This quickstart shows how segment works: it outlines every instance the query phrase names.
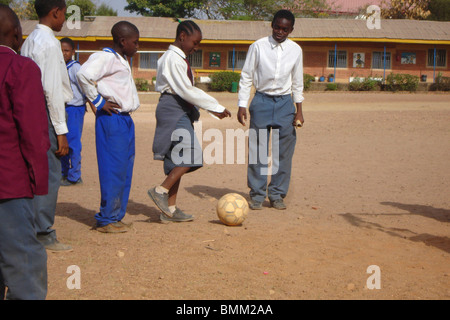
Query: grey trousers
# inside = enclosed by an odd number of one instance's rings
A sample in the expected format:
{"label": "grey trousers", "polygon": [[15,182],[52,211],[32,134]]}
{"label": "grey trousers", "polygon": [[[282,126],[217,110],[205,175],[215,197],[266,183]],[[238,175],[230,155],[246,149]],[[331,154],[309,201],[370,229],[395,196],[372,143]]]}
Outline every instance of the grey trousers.
{"label": "grey trousers", "polygon": [[[292,158],[295,150],[296,138],[295,128],[292,123],[295,117],[296,111],[291,95],[278,96],[274,97],[268,96],[257,91],[249,107],[250,119],[249,154],[249,160],[247,176],[248,187],[250,188],[250,198],[255,201],[262,202],[268,197],[270,201],[285,198],[288,192],[290,182],[292,163]],[[272,133],[271,145],[272,147],[272,171],[268,171],[268,158],[270,135]],[[272,175],[270,183],[267,188],[268,179],[268,175]],[[252,134],[257,138],[252,140]]]}
{"label": "grey trousers", "polygon": [[49,137],[51,146],[47,153],[49,168],[49,178],[48,193],[47,195],[37,196],[33,199],[33,203],[36,219],[36,228],[38,239],[44,243],[44,245],[50,244],[56,241],[56,232],[52,227],[54,223],[56,207],[61,178],[61,160],[54,154],[58,149],[58,145],[56,133],[49,118]]}
{"label": "grey trousers", "polygon": [[36,239],[35,218],[31,199],[21,199],[0,200],[0,301],[5,298],[5,287],[8,287],[6,298],[13,300],[41,300],[45,299],[47,292],[47,257],[45,249],[41,242]]}

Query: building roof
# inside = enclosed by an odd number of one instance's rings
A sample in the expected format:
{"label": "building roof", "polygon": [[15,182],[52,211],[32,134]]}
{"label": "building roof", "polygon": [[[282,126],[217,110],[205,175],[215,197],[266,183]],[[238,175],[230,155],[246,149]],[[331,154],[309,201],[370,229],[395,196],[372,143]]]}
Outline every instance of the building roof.
{"label": "building roof", "polygon": [[[381,20],[381,29],[368,29],[366,20],[340,19],[298,18],[290,38],[296,41],[353,41],[421,43],[431,43],[450,44],[450,22],[406,20]],[[99,40],[108,40],[112,39],[110,31],[112,26],[117,22],[125,19],[134,24],[140,29],[140,41],[170,42],[174,39],[178,22],[171,18],[151,17],[95,17],[94,21],[82,21],[80,29],[71,29],[65,24],[62,30],[56,34],[57,38],[66,36],[82,40],[92,41]],[[271,25],[269,21],[195,20],[203,32],[203,43],[250,43],[271,33]],[[31,33],[38,21],[22,21],[23,34],[26,36]]]}

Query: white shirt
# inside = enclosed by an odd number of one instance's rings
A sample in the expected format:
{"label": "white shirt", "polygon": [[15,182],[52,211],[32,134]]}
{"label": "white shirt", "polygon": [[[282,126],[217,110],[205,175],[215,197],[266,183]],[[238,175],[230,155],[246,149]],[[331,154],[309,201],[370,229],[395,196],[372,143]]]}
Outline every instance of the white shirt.
{"label": "white shirt", "polygon": [[103,51],[92,54],[86,62],[82,66],[77,74],[78,81],[85,95],[95,106],[99,111],[107,101],[118,104],[121,108],[118,112],[132,112],[138,109],[140,105],[138,94],[129,63],[120,55],[110,48],[105,48]]}
{"label": "white shirt", "polygon": [[48,108],[51,121],[53,125],[57,135],[62,135],[68,132],[65,113],[65,104],[71,100],[73,96],[65,62],[62,53],[60,42],[54,35],[53,30],[46,25],[38,24],[31,34],[27,38],[24,42],[21,49],[21,55],[32,59],[39,66],[42,76],[42,82]]}
{"label": "white shirt", "polygon": [[221,113],[226,109],[214,98],[202,90],[194,86],[188,76],[188,67],[185,60],[186,56],[182,50],[174,45],[170,45],[169,48],[158,61],[155,90],[162,93],[166,92],[180,96],[181,98],[195,106],[209,111]]}
{"label": "white shirt", "polygon": [[251,45],[248,52],[244,66],[241,73],[241,77],[239,85],[238,104],[239,107],[247,107],[249,102],[252,85],[255,87],[256,91],[269,95],[275,96],[292,94],[294,103],[299,103],[304,100],[303,93],[303,59],[302,50],[300,46],[288,38],[284,42],[279,43],[270,36],[258,40]]}

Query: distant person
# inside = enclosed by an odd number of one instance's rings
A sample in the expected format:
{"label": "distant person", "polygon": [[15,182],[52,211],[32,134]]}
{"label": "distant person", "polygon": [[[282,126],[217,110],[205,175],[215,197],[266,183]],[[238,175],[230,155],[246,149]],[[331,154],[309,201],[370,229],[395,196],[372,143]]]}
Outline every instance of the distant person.
{"label": "distant person", "polygon": [[[17,16],[7,5],[0,5],[0,162],[0,299],[42,300],[46,298],[47,290],[47,257],[44,246],[36,237],[36,226],[32,198],[36,195],[45,195],[48,191],[48,164],[47,151],[50,147],[48,132],[48,122],[40,69],[31,59],[23,57],[17,54],[22,42],[22,30]],[[5,298],[5,287],[7,291]]]}
{"label": "distant person", "polygon": [[[75,55],[75,44],[73,40],[67,37],[60,40],[61,46],[69,77],[71,88],[74,96],[73,99],[66,104],[67,122],[68,131],[67,136],[69,147],[69,154],[61,158],[62,168],[62,175],[61,186],[71,186],[84,183],[81,176],[81,157],[82,145],[81,141],[86,110],[86,106],[87,100],[81,89],[76,76],[82,65],[72,57]],[[90,103],[91,107],[95,115],[96,108]]]}
{"label": "distant person", "polygon": [[[237,116],[239,122],[244,126],[247,118],[247,109],[252,86],[256,87],[256,93],[249,106],[250,118],[250,129],[257,134],[257,144],[249,146],[249,152],[258,157],[256,163],[249,163],[247,180],[250,191],[249,207],[254,210],[260,210],[267,196],[273,208],[281,210],[287,209],[283,199],[287,196],[291,176],[292,158],[294,153],[296,141],[295,126],[302,126],[304,122],[302,111],[303,91],[303,61],[302,50],[300,46],[287,38],[292,33],[295,22],[295,16],[288,10],[280,10],[274,16],[272,23],[272,35],[258,40],[250,46],[242,72],[239,87],[238,102],[239,110]],[[276,173],[272,174],[270,183],[267,188],[267,157],[261,158],[261,154],[267,154],[270,133],[277,130],[279,159],[272,159],[272,167],[276,166]]]}
{"label": "distant person", "polygon": [[[188,20],[180,23],[177,28],[175,41],[158,61],[156,89],[161,95],[156,111],[156,117],[157,121],[153,146],[154,159],[163,161],[164,172],[166,177],[162,184],[148,190],[148,194],[162,212],[160,216],[161,221],[184,222],[193,220],[193,216],[185,213],[176,206],[176,200],[181,179],[185,174],[202,167],[202,151],[194,132],[193,122],[198,120],[200,115],[197,107],[204,109],[220,119],[231,116],[230,112],[219,104],[217,100],[195,86],[191,67],[186,57],[198,50],[202,37],[202,31],[195,22]],[[182,150],[183,158],[189,161],[178,161],[182,159],[173,159],[172,150]],[[186,133],[186,137],[172,137],[177,132]]]}
{"label": "distant person", "polygon": [[42,77],[42,83],[45,95],[49,116],[49,134],[51,147],[48,152],[49,168],[49,190],[47,195],[35,197],[34,202],[36,213],[38,239],[44,243],[46,249],[53,251],[71,251],[72,247],[57,240],[56,232],[52,227],[54,223],[56,207],[61,178],[61,158],[69,153],[69,147],[66,135],[68,131],[65,112],[65,103],[69,102],[73,97],[65,62],[62,54],[60,42],[56,39],[54,32],[60,31],[65,21],[66,5],[65,0],[35,0],[35,8],[40,22],[22,45],[21,54],[34,60],[41,69]]}
{"label": "distant person", "polygon": [[130,225],[122,221],[125,216],[131,187],[135,155],[135,128],[131,113],[139,109],[140,103],[136,87],[127,58],[134,56],[139,46],[139,29],[134,25],[125,21],[120,21],[112,27],[113,46],[91,55],[81,68],[77,75],[81,87],[84,93],[97,109],[95,129],[97,158],[101,193],[100,210],[95,216],[97,231],[107,233],[122,233],[129,231]]}

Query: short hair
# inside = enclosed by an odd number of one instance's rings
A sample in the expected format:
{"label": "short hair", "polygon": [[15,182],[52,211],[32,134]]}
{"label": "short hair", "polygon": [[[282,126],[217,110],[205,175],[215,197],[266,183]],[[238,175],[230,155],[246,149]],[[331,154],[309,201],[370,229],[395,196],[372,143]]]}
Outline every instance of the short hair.
{"label": "short hair", "polygon": [[36,0],[35,3],[35,9],[37,14],[39,18],[42,18],[48,15],[52,9],[57,8],[62,9],[66,7],[66,3],[65,0]]}
{"label": "short hair", "polygon": [[139,35],[139,29],[133,24],[127,21],[119,21],[112,27],[111,31],[112,37],[113,35],[113,40],[115,43],[119,43],[121,37],[122,38],[126,38],[136,34]]}
{"label": "short hair", "polygon": [[295,17],[291,11],[283,9],[284,10],[278,10],[280,11],[276,12],[272,21],[272,25],[274,24],[276,20],[280,19],[284,19],[283,18],[291,22],[293,27],[295,23]]}
{"label": "short hair", "polygon": [[178,39],[181,33],[184,32],[188,35],[192,35],[195,31],[197,31],[201,33],[201,29],[200,28],[194,21],[190,20],[186,20],[181,22],[180,22],[177,28],[176,34],[176,38]]}
{"label": "short hair", "polygon": [[66,43],[71,46],[71,47],[74,51],[75,47],[75,44],[73,40],[70,38],[67,37],[63,38],[59,41],[62,43]]}

